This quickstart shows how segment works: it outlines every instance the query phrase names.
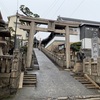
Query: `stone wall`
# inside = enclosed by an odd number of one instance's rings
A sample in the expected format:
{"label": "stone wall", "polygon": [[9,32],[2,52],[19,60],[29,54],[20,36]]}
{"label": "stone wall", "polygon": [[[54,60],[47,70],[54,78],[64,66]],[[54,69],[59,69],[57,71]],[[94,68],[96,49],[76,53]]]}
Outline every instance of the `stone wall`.
{"label": "stone wall", "polygon": [[4,94],[9,94],[7,95],[14,93],[16,93],[19,85],[19,80],[21,72],[22,59],[21,61],[22,58],[18,50],[15,50],[12,56],[10,55],[4,55],[0,56],[0,97],[2,97],[6,95]]}
{"label": "stone wall", "polygon": [[64,58],[60,58],[60,57],[47,50],[44,48],[42,48],[42,52],[48,56],[52,61],[60,66],[60,67],[65,68],[66,64],[66,62]]}
{"label": "stone wall", "polygon": [[84,74],[88,74],[94,81],[100,84],[100,58],[97,58],[97,61],[93,61],[93,59],[89,58],[88,59],[84,59],[83,64],[83,72]]}

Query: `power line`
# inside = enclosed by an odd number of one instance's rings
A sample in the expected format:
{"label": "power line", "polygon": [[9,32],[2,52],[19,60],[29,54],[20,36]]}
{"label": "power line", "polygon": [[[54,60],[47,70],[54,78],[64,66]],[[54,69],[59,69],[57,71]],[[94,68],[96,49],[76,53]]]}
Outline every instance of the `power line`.
{"label": "power line", "polygon": [[79,4],[70,15],[69,17],[71,17],[80,7],[83,3],[84,2],[86,1],[84,0],[82,0]]}
{"label": "power line", "polygon": [[56,11],[55,12],[53,16],[58,12],[66,0],[63,0],[63,1]]}
{"label": "power line", "polygon": [[49,7],[46,12],[48,12],[44,14],[44,16],[49,14],[57,3],[59,2],[59,0],[55,0]]}
{"label": "power line", "polygon": [[48,8],[49,9],[45,9],[47,10],[41,15],[44,15],[46,11],[47,12],[48,12],[52,6],[57,2],[55,1],[59,1],[57,0],[56,0],[53,2],[52,3]]}

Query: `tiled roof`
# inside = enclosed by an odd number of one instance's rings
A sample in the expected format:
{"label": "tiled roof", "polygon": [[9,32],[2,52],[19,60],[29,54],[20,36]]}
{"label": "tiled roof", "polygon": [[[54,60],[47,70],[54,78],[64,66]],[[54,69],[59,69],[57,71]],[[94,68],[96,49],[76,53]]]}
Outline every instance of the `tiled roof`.
{"label": "tiled roof", "polygon": [[81,22],[82,25],[86,24],[91,25],[93,25],[100,26],[100,22],[96,21],[87,20],[79,19],[72,18],[62,17],[58,16],[57,20],[60,21],[69,21],[73,22],[71,21],[76,22]]}

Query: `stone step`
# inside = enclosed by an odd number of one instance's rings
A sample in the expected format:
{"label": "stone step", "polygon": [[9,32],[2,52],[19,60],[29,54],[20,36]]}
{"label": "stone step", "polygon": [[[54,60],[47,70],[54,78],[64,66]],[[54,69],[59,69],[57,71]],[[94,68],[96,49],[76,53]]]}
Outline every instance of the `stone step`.
{"label": "stone step", "polygon": [[23,80],[23,86],[26,87],[31,87],[32,85],[32,87],[36,86],[37,82],[37,79],[36,74],[25,74]]}
{"label": "stone step", "polygon": [[36,78],[36,76],[32,76],[30,75],[28,76],[24,76],[25,78],[27,77],[34,78],[32,77]]}
{"label": "stone step", "polygon": [[39,70],[39,65],[38,64],[34,64],[33,69],[34,70]]}
{"label": "stone step", "polygon": [[76,79],[81,82],[82,81],[90,81],[87,79]]}
{"label": "stone step", "polygon": [[24,77],[36,77],[36,75],[24,75]]}
{"label": "stone step", "polygon": [[37,76],[35,75],[37,74],[24,74],[28,76],[29,75]]}
{"label": "stone step", "polygon": [[94,86],[94,84],[83,84],[88,87],[89,86]]}
{"label": "stone step", "polygon": [[98,89],[98,87],[92,86],[86,86],[86,88],[91,89]]}
{"label": "stone step", "polygon": [[25,77],[22,79],[28,79],[28,80],[32,79],[36,79],[36,77]]}
{"label": "stone step", "polygon": [[78,81],[81,82],[83,84],[91,84],[91,82],[87,81]]}
{"label": "stone step", "polygon": [[29,84],[33,83],[33,84],[37,82],[35,81],[23,81],[24,84]]}
{"label": "stone step", "polygon": [[31,68],[26,68],[27,71],[32,71],[33,69],[33,67],[29,67]]}
{"label": "stone step", "polygon": [[68,97],[58,97],[58,99],[56,100],[68,100]]}
{"label": "stone step", "polygon": [[35,87],[37,85],[31,85],[27,84],[29,85],[23,84],[24,87]]}
{"label": "stone step", "polygon": [[26,79],[28,78],[24,79],[24,81],[36,81],[36,77],[35,79],[31,78],[33,79]]}
{"label": "stone step", "polygon": [[30,74],[28,75],[24,75],[24,77],[28,77],[26,76],[30,77],[28,76],[32,77],[36,76],[35,77],[37,76],[34,74]]}
{"label": "stone step", "polygon": [[84,84],[85,87],[89,89],[97,89],[99,88],[95,86],[92,82],[88,80],[89,79],[83,76],[72,76],[81,83]]}
{"label": "stone step", "polygon": [[87,79],[84,77],[73,77],[76,79]]}

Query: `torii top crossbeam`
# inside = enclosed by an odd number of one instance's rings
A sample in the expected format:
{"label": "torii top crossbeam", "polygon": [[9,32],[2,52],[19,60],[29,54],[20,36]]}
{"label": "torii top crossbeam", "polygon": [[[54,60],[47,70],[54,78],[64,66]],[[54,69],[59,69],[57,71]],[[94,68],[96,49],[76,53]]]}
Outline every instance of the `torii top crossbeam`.
{"label": "torii top crossbeam", "polygon": [[[22,22],[25,22],[19,27],[22,29],[26,30],[30,30],[30,23],[33,22],[36,24],[43,25],[48,25],[48,27],[46,28],[41,28],[37,26],[35,28],[36,31],[50,32],[59,33],[65,33],[65,28],[68,24],[69,27],[79,27],[80,23],[78,22],[65,22],[54,20],[45,19],[39,18],[35,18],[23,16],[22,16],[18,18],[20,19],[19,20]],[[75,35],[74,33],[73,35]]]}

